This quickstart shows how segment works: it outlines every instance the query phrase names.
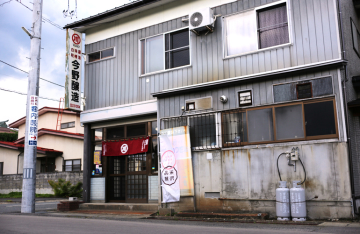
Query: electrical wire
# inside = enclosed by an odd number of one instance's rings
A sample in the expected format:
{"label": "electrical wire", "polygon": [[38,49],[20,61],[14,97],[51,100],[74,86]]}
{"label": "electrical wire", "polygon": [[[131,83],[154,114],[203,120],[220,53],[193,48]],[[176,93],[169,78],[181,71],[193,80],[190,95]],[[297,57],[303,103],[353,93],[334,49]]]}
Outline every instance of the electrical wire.
{"label": "electrical wire", "polygon": [[11,2],[13,0],[10,0],[8,1],[1,4],[0,3],[0,7],[1,7],[6,4]]}
{"label": "electrical wire", "polygon": [[[27,74],[29,74],[29,73],[19,68],[5,62],[1,60],[0,61],[1,62],[13,68],[23,72]],[[45,79],[40,77],[39,79],[43,80],[50,83],[64,88],[66,86],[61,85]]]}
{"label": "electrical wire", "polygon": [[[42,20],[49,23],[54,26],[61,30],[66,30],[64,29],[59,25],[44,17],[42,17]],[[32,9],[24,4],[20,1],[16,0],[16,2],[20,3],[20,4],[28,9],[28,10],[33,11]]]}
{"label": "electrical wire", "polygon": [[277,161],[277,168],[280,181],[282,181],[279,168],[278,163],[279,159],[281,155],[285,154],[287,153],[282,153],[278,156]]}
{"label": "electrical wire", "polygon": [[306,180],[306,171],[304,166],[299,156],[299,160],[303,168],[305,176],[304,180],[300,183],[298,183],[298,185],[302,185]]}
{"label": "electrical wire", "polygon": [[[21,95],[25,95],[28,96],[26,95],[28,94],[24,93],[18,91],[6,89],[0,87],[0,90],[3,90],[4,91],[16,93]],[[58,102],[60,101],[55,99],[45,97],[39,96],[39,98]]]}

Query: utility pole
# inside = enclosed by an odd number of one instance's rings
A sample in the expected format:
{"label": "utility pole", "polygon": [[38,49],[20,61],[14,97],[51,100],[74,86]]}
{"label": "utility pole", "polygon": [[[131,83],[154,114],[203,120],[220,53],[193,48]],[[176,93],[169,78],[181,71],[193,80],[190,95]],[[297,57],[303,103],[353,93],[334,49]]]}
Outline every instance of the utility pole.
{"label": "utility pole", "polygon": [[36,166],[37,144],[38,105],[39,87],[40,63],[41,39],[42,15],[42,7],[43,5],[42,0],[33,0],[33,19],[32,28],[33,32],[31,35],[24,27],[23,30],[31,37],[30,60],[30,66],[28,84],[26,115],[25,144],[24,154],[23,175],[22,199],[21,208],[21,213],[35,213],[35,201],[36,179]]}

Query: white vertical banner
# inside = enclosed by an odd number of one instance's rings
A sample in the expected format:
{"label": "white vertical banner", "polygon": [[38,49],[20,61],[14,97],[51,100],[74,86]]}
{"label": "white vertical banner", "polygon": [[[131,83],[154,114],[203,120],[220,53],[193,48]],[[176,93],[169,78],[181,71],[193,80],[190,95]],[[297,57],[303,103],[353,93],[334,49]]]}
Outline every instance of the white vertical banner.
{"label": "white vertical banner", "polygon": [[66,39],[66,59],[65,70],[66,74],[65,93],[65,108],[77,111],[81,111],[81,79],[82,69],[81,65],[82,57],[82,37],[81,33],[75,31],[67,28]]}
{"label": "white vertical banner", "polygon": [[31,147],[37,147],[38,127],[38,96],[34,95],[31,95],[29,100],[28,103],[30,106],[28,116],[29,120],[28,131],[27,130],[28,138],[28,145]]}
{"label": "white vertical banner", "polygon": [[163,195],[163,203],[176,202],[180,200],[180,196],[194,196],[194,188],[191,156],[190,139],[188,126],[183,126],[181,127],[166,129],[160,131],[160,143],[161,165],[161,180]]}

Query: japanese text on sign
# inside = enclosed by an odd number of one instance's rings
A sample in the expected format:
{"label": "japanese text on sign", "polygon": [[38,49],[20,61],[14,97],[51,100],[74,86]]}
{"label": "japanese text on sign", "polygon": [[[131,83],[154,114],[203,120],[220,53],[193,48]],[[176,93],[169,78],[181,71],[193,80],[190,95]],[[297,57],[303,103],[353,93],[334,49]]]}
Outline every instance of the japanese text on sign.
{"label": "japanese text on sign", "polygon": [[28,138],[28,145],[31,146],[37,146],[38,126],[38,96],[32,95],[31,94],[29,102],[30,108],[28,115],[29,121],[28,134],[27,132]]}
{"label": "japanese text on sign", "polygon": [[82,45],[81,34],[68,28],[67,32],[66,43],[66,81],[65,108],[80,111],[81,109],[81,69],[81,64],[82,56],[81,49]]}

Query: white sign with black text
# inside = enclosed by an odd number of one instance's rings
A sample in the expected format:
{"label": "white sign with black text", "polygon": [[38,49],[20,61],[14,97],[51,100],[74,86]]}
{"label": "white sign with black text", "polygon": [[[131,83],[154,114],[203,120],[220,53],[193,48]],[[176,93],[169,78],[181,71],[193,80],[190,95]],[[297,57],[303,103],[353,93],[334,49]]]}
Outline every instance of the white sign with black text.
{"label": "white sign with black text", "polygon": [[82,37],[81,33],[75,31],[67,28],[66,39],[66,63],[65,67],[66,73],[65,96],[65,108],[77,111],[81,111],[81,78],[82,70],[81,66],[82,56]]}
{"label": "white sign with black text", "polygon": [[34,95],[31,95],[28,104],[29,102],[30,107],[28,115],[29,121],[28,130],[27,135],[28,133],[28,145],[33,147],[37,147],[38,127],[38,96]]}

